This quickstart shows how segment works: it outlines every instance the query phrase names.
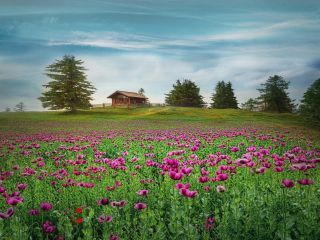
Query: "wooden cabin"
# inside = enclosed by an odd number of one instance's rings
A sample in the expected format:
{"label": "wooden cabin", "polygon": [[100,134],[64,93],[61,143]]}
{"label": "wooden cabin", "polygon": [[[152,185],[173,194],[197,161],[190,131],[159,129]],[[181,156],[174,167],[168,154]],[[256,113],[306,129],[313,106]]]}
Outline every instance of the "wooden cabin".
{"label": "wooden cabin", "polygon": [[121,106],[128,107],[139,106],[143,105],[147,103],[147,98],[143,95],[133,92],[121,91],[117,91],[107,97],[112,99],[112,107]]}

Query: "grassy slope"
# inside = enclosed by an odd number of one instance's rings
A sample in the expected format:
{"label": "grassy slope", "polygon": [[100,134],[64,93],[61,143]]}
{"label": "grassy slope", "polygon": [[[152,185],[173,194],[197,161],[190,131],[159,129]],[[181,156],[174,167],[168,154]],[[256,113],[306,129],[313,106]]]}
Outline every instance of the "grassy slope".
{"label": "grassy slope", "polygon": [[251,112],[243,110],[225,109],[205,109],[191,108],[169,107],[155,107],[153,108],[138,108],[134,109],[116,108],[97,109],[86,111],[81,111],[76,114],[72,114],[61,112],[35,112],[13,113],[0,113],[0,129],[21,124],[19,123],[29,124],[45,122],[77,122],[81,123],[104,122],[110,120],[154,120],[161,121],[165,120],[182,121],[190,121],[194,122],[199,121],[209,123],[243,125],[251,124],[250,125],[262,124],[267,126],[280,127],[298,127],[300,128],[309,127],[301,117],[291,114],[279,114],[271,113]]}

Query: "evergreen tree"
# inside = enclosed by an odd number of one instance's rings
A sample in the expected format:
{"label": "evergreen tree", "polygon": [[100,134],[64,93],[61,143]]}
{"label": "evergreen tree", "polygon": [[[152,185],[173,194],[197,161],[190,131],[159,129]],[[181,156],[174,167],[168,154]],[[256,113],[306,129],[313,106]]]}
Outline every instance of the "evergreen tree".
{"label": "evergreen tree", "polygon": [[320,121],[320,78],[314,82],[307,90],[304,94],[299,108],[299,112],[304,115],[304,116],[309,117],[315,120]]}
{"label": "evergreen tree", "polygon": [[280,113],[283,112],[291,112],[294,110],[295,106],[293,102],[288,95],[289,94],[285,91],[287,90],[289,86],[289,82],[284,80],[285,79],[281,76],[275,75],[273,76],[268,78],[268,79],[265,84],[261,84],[263,88],[257,90],[260,92],[260,96],[258,98],[260,101],[261,106],[262,104],[262,109],[265,111],[275,111]]}
{"label": "evergreen tree", "polygon": [[19,102],[15,107],[15,111],[17,112],[21,112],[25,111],[26,106],[25,105],[23,102]]}
{"label": "evergreen tree", "polygon": [[11,112],[11,111],[10,107],[6,107],[5,112]]}
{"label": "evergreen tree", "polygon": [[252,111],[256,110],[258,107],[258,101],[255,99],[249,98],[246,102],[241,105],[242,108],[247,110]]}
{"label": "evergreen tree", "polygon": [[186,79],[181,83],[179,79],[178,81],[177,79],[176,84],[173,84],[173,88],[167,95],[166,93],[165,102],[166,104],[174,106],[193,107],[203,107],[205,104],[202,97],[199,92],[200,92],[200,88],[193,82],[190,80]]}
{"label": "evergreen tree", "polygon": [[238,108],[238,103],[236,98],[234,94],[234,90],[233,90],[231,82],[226,83],[223,81],[219,81],[216,86],[215,88],[215,92],[212,95],[211,101],[212,99],[211,107],[214,108],[222,109],[225,108]]}
{"label": "evergreen tree", "polygon": [[38,98],[41,101],[44,108],[49,107],[50,110],[66,109],[74,113],[77,109],[86,109],[91,107],[90,100],[92,100],[91,95],[95,92],[95,88],[91,84],[90,82],[86,80],[86,76],[84,72],[86,69],[82,66],[83,62],[82,60],[76,60],[74,56],[65,55],[62,60],[58,60],[54,63],[50,65],[46,68],[46,75],[53,80],[43,86],[48,89],[46,92],[42,93],[42,96]]}
{"label": "evergreen tree", "polygon": [[138,95],[139,94],[144,96],[145,94],[145,90],[142,88],[141,87],[138,91]]}

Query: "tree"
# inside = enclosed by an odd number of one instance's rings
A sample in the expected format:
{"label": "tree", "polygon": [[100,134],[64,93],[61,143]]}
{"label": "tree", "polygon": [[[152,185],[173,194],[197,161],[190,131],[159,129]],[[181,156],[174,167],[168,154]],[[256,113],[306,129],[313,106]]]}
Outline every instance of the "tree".
{"label": "tree", "polygon": [[84,72],[86,69],[82,66],[83,62],[82,60],[77,60],[74,56],[70,55],[65,55],[62,60],[57,60],[46,68],[46,75],[53,80],[43,86],[48,89],[46,92],[42,93],[42,96],[38,98],[42,103],[43,107],[45,108],[49,107],[50,110],[66,109],[74,113],[77,109],[87,109],[91,107],[90,100],[92,100],[91,95],[95,92],[95,88],[91,84],[90,82],[86,80],[86,76]]}
{"label": "tree", "polygon": [[299,112],[307,117],[309,117],[315,120],[320,121],[320,78],[314,82],[313,83],[307,90],[304,94],[299,108]]}
{"label": "tree", "polygon": [[10,107],[6,107],[5,112],[11,112],[11,111]]}
{"label": "tree", "polygon": [[142,88],[141,87],[138,91],[138,95],[139,94],[144,96],[145,92],[146,91]]}
{"label": "tree", "polygon": [[15,111],[17,112],[21,112],[25,111],[26,106],[25,105],[23,102],[19,102],[15,107]]}
{"label": "tree", "polygon": [[246,102],[241,105],[242,108],[247,110],[252,111],[256,110],[258,107],[258,101],[255,99],[249,98]]}
{"label": "tree", "polygon": [[262,88],[257,90],[260,92],[260,96],[257,98],[261,101],[259,102],[262,106],[263,111],[273,111],[281,113],[284,112],[291,112],[295,109],[295,105],[288,95],[289,94],[285,91],[287,90],[289,86],[289,82],[285,80],[282,76],[274,75],[275,76],[270,76],[266,82],[267,83],[261,84]]}
{"label": "tree", "polygon": [[203,107],[205,104],[203,100],[203,98],[200,94],[200,89],[195,83],[190,80],[186,79],[185,78],[181,84],[181,81],[177,79],[176,84],[173,84],[173,88],[167,95],[166,93],[165,102],[166,104],[174,106],[193,107]]}
{"label": "tree", "polygon": [[213,108],[217,108],[221,109],[226,108],[238,108],[238,103],[236,98],[234,94],[234,90],[233,90],[231,82],[226,83],[223,81],[219,81],[216,86],[215,88],[215,92],[212,95],[211,101],[212,99],[211,107]]}

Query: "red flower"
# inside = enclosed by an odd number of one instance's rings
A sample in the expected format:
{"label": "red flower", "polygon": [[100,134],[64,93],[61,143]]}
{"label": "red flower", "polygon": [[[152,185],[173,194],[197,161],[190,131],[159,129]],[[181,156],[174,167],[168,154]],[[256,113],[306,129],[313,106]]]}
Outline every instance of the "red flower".
{"label": "red flower", "polygon": [[82,213],[83,209],[82,211],[82,208],[76,208],[75,211],[75,213]]}
{"label": "red flower", "polygon": [[79,218],[75,221],[79,224],[81,224],[83,222],[83,218]]}

